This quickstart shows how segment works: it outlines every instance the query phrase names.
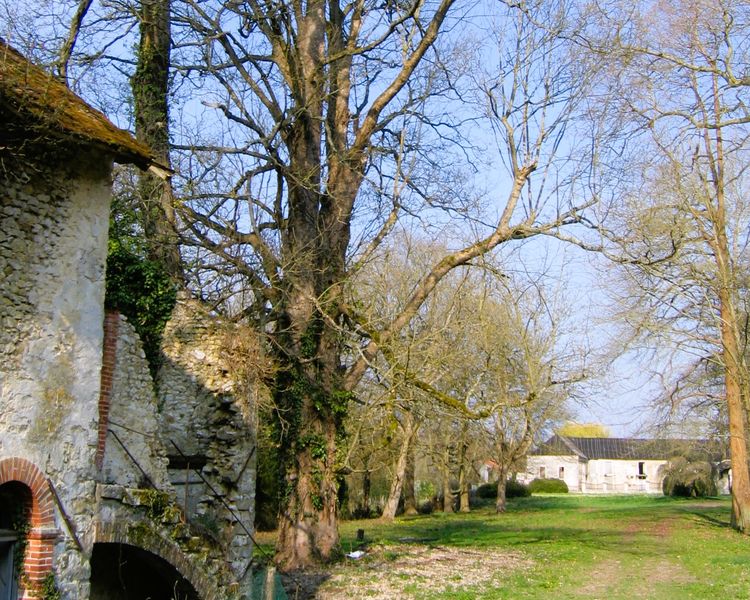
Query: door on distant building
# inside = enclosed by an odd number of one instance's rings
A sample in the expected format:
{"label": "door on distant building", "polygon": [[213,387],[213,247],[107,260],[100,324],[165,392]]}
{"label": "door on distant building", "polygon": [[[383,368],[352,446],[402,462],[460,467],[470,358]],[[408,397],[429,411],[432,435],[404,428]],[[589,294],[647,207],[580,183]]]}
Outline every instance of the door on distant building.
{"label": "door on distant building", "polygon": [[15,532],[10,530],[0,529],[0,600],[16,600],[17,596],[17,590],[14,569],[14,548],[16,537]]}

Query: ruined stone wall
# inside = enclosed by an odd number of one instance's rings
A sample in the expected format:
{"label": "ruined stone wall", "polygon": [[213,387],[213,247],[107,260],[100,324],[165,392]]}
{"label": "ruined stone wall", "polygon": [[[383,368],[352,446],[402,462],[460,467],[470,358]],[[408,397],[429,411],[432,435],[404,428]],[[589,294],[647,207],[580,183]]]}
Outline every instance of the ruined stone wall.
{"label": "ruined stone wall", "polygon": [[210,312],[199,302],[183,296],[178,301],[164,334],[162,346],[165,361],[157,377],[157,384],[163,427],[162,437],[172,460],[170,475],[176,490],[178,502],[182,502],[191,521],[202,526],[219,541],[226,550],[232,569],[240,579],[245,575],[252,551],[252,543],[247,531],[252,531],[254,515],[255,477],[255,438],[253,422],[254,408],[252,394],[246,382],[238,381],[236,363],[243,360],[231,351],[232,338],[242,333]]}
{"label": "ruined stone wall", "polygon": [[[100,155],[95,157],[80,151],[70,166],[55,164],[55,157],[36,154],[33,168],[18,158],[0,156],[0,171],[0,459],[16,456],[29,460],[48,478],[77,535],[84,540],[91,526],[94,494],[94,455],[96,447],[97,400],[100,380],[105,265],[110,197],[110,161]],[[60,510],[54,512],[59,535],[55,547],[55,564],[63,576],[63,598],[85,598],[87,593],[88,564],[62,519]]]}
{"label": "ruined stone wall", "polygon": [[167,455],[159,433],[156,399],[154,385],[140,340],[133,327],[124,316],[117,314],[117,326],[107,333],[115,338],[115,363],[106,421],[106,436],[101,481],[106,484],[116,484],[132,488],[144,488],[151,484],[159,490],[174,494],[167,473]]}

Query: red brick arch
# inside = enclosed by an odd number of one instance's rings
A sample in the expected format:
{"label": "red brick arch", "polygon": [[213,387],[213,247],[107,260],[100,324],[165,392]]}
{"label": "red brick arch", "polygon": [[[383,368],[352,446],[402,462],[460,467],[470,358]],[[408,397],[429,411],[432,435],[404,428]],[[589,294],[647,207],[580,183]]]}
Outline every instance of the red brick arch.
{"label": "red brick arch", "polygon": [[[23,571],[27,576],[31,587],[40,582],[52,571],[53,563],[54,546],[58,533],[55,527],[54,510],[54,500],[45,475],[38,467],[28,460],[18,457],[0,459],[0,485],[12,482],[18,482],[28,487],[31,497],[29,512],[31,528],[28,535],[28,540],[24,560]],[[31,598],[30,590],[25,590],[22,598]]]}

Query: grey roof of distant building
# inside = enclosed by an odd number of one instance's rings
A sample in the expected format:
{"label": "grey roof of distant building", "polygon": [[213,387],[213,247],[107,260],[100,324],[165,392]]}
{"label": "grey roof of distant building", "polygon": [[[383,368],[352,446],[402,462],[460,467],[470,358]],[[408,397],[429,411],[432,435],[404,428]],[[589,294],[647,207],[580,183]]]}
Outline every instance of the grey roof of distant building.
{"label": "grey roof of distant building", "polygon": [[719,444],[705,440],[685,439],[650,439],[628,438],[598,438],[572,437],[556,434],[530,452],[531,455],[542,456],[555,456],[576,455],[583,459],[638,460],[665,460],[673,456],[699,452],[709,458],[713,460],[723,457],[724,453],[722,448]]}

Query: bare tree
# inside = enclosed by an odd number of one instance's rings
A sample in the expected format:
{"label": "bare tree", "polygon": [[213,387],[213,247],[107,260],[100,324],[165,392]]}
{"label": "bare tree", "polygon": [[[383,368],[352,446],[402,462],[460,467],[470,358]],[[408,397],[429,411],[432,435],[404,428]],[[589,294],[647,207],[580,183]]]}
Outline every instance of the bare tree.
{"label": "bare tree", "polygon": [[[744,75],[747,63],[748,6],[731,0],[712,3],[687,0],[676,3],[655,2],[648,10],[622,5],[628,22],[602,17],[617,24],[608,37],[591,45],[600,60],[614,59],[608,63],[613,72],[609,109],[620,107],[614,125],[626,139],[625,148],[634,149],[631,184],[621,206],[629,216],[616,238],[644,293],[640,296],[659,314],[656,323],[685,349],[718,359],[723,371],[733,475],[733,525],[741,531],[750,532],[750,478],[748,474],[747,425],[748,380],[743,329],[740,322],[738,260],[747,243],[745,220],[734,221],[745,212],[742,185],[746,161],[739,156],[745,150],[750,120],[745,99],[749,82]],[[643,321],[637,326],[654,331]]]}
{"label": "bare tree", "polygon": [[[575,203],[561,185],[531,185],[533,173],[564,172],[569,165],[559,161],[560,141],[583,93],[572,60],[552,31],[568,26],[565,2],[536,1],[531,8],[549,16],[554,28],[537,31],[525,13],[510,7],[499,16],[497,28],[514,32],[503,41],[499,74],[481,78],[483,115],[453,112],[467,96],[470,46],[449,31],[472,16],[454,0],[395,2],[280,1],[256,2],[176,0],[138,4],[126,2],[91,7],[81,28],[61,27],[59,38],[76,41],[71,61],[85,72],[108,68],[120,84],[133,78],[141,110],[151,110],[148,80],[158,84],[157,95],[164,99],[164,65],[147,74],[127,49],[137,38],[154,45],[142,48],[141,57],[166,58],[165,34],[171,34],[170,112],[160,111],[172,126],[171,159],[175,169],[176,218],[171,216],[172,201],[163,189],[142,194],[155,209],[154,238],[170,240],[172,226],[156,231],[166,222],[179,228],[183,269],[191,288],[216,307],[253,321],[265,336],[276,367],[272,381],[275,432],[281,453],[281,512],[277,559],[286,569],[330,558],[337,550],[338,447],[345,416],[358,383],[388,345],[402,334],[447,274],[505,243],[559,232],[562,227],[578,221],[589,202]],[[347,294],[347,283],[402,220],[414,224],[422,219],[472,230],[455,237],[470,243],[452,245],[427,266],[400,310],[387,321],[368,324]],[[491,196],[478,195],[456,182],[467,180],[459,165],[472,152],[459,126],[471,116],[491,120],[506,169]],[[123,109],[128,104],[104,95],[109,88],[89,86],[81,84],[105,108]],[[401,364],[401,379],[430,386]],[[176,264],[179,257],[170,250],[164,261]],[[171,28],[166,31],[165,8],[171,15]]]}

